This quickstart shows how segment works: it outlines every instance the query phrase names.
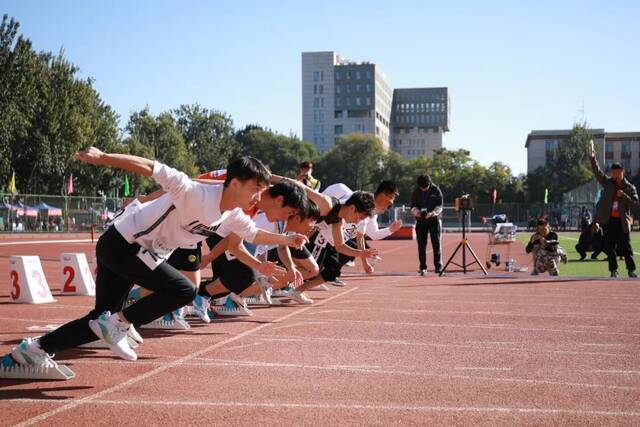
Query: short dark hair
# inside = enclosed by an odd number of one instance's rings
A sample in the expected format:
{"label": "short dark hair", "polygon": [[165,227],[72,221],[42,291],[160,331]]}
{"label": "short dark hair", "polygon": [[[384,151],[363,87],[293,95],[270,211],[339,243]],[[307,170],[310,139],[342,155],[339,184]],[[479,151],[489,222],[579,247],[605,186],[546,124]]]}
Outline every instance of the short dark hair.
{"label": "short dark hair", "polygon": [[320,221],[321,219],[320,211],[317,205],[311,200],[307,199],[307,201],[304,207],[300,209],[298,215],[302,220],[309,219],[313,219],[316,221]]}
{"label": "short dark hair", "polygon": [[399,194],[399,191],[397,186],[395,182],[389,180],[385,180],[380,183],[375,192],[374,195],[375,196],[382,193],[387,194],[392,194],[396,196],[400,195]]}
{"label": "short dark hair", "polygon": [[307,198],[305,193],[300,186],[294,184],[286,180],[284,180],[268,188],[267,191],[272,198],[275,198],[279,196],[283,196],[283,207],[291,207],[299,210],[303,210],[305,206]]}
{"label": "short dark hair", "polygon": [[242,182],[245,182],[249,180],[256,179],[257,183],[265,186],[269,184],[271,177],[271,173],[267,167],[259,160],[253,157],[248,156],[244,156],[232,162],[227,167],[227,174],[224,183],[224,187],[227,187],[234,178]]}
{"label": "short dark hair", "polygon": [[309,161],[304,161],[299,164],[299,169],[308,169],[313,168],[313,163]]}
{"label": "short dark hair", "polygon": [[352,205],[355,206],[357,212],[367,214],[368,217],[372,217],[375,212],[375,200],[373,194],[369,192],[359,191],[355,191],[349,198],[344,205],[348,206]]}
{"label": "short dark hair", "polygon": [[616,162],[615,162],[611,164],[611,170],[624,170],[624,168],[620,163]]}
{"label": "short dark hair", "polygon": [[431,184],[431,179],[429,175],[420,175],[417,180],[417,185],[422,188],[427,187]]}
{"label": "short dark hair", "polygon": [[540,226],[544,226],[548,225],[548,221],[545,219],[540,219],[537,221],[537,225]]}

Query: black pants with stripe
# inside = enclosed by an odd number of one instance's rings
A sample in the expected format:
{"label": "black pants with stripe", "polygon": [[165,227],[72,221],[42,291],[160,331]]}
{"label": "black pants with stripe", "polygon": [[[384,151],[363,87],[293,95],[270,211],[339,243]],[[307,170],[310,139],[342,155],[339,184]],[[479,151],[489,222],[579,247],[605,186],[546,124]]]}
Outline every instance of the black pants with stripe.
{"label": "black pants with stripe", "polygon": [[[190,280],[165,261],[152,270],[136,256],[141,246],[128,243],[112,225],[99,239],[96,246],[98,268],[96,280],[96,293],[95,308],[82,318],[70,322],[41,338],[40,345],[48,353],[54,353],[94,341],[98,338],[89,328],[88,321],[96,318],[105,311],[118,312],[122,311],[127,320],[137,326],[148,323],[192,301],[196,294],[196,289]],[[134,283],[154,292],[123,310],[128,294]]]}

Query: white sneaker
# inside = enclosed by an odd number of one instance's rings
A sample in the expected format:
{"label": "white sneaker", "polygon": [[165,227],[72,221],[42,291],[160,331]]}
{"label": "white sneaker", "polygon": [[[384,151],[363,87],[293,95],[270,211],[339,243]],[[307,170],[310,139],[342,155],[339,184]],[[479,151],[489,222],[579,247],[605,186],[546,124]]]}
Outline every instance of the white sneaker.
{"label": "white sneaker", "polygon": [[214,306],[210,308],[215,314],[225,316],[252,316],[253,312],[247,308],[246,303],[242,298],[231,292],[227,298],[226,303],[222,306]]}
{"label": "white sneaker", "polygon": [[314,301],[310,298],[303,292],[297,291],[293,291],[290,296],[291,299],[301,304],[310,305],[314,303]]}
{"label": "white sneaker", "polygon": [[127,332],[128,337],[132,339],[134,341],[139,344],[143,344],[143,339],[141,336],[134,327],[131,323]]}
{"label": "white sneaker", "polygon": [[268,303],[266,304],[272,305],[273,303],[271,296],[272,296],[272,287],[270,286],[268,281],[266,277],[261,277],[257,279],[259,280],[258,281],[261,293],[261,299],[262,299]]}
{"label": "white sneaker", "polygon": [[354,268],[355,266],[356,265],[354,260],[350,261],[345,264],[345,266]]}
{"label": "white sneaker", "polygon": [[271,293],[272,298],[275,297],[290,297],[292,292],[293,292],[293,286],[289,285],[285,287],[284,288],[272,290],[272,295]]}
{"label": "white sneaker", "polygon": [[327,283],[333,285],[333,286],[342,287],[346,286],[346,282],[342,281],[340,278],[336,278],[336,279],[332,281],[328,281]]}
{"label": "white sneaker", "polygon": [[327,285],[323,283],[309,290],[318,291],[329,291],[329,289]]}
{"label": "white sneaker", "polygon": [[197,294],[193,302],[193,314],[199,318],[206,323],[210,323],[211,320],[208,314],[208,310],[210,306],[210,299]]}
{"label": "white sneaker", "polygon": [[123,359],[132,361],[137,360],[137,356],[135,352],[128,344],[127,337],[129,327],[130,326],[119,320],[117,313],[112,314],[108,311],[106,311],[96,319],[89,321],[89,326],[96,336],[108,344],[109,348],[120,357]]}
{"label": "white sneaker", "polygon": [[19,364],[33,367],[44,368],[56,367],[57,363],[52,359],[54,355],[49,355],[40,347],[38,338],[25,338],[19,345],[13,348],[10,354],[13,359]]}

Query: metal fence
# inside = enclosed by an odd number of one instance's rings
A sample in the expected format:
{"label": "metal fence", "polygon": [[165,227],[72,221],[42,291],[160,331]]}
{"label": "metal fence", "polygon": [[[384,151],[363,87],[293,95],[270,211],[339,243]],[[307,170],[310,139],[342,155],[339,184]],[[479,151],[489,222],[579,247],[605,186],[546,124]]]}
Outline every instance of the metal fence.
{"label": "metal fence", "polygon": [[102,226],[122,205],[123,198],[115,198],[72,196],[33,195],[25,194],[13,195],[0,193],[1,200],[0,207],[0,232],[82,232],[91,230],[92,225]]}
{"label": "metal fence", "polygon": [[[0,193],[0,232],[68,232],[89,231],[92,225],[102,226],[122,205],[124,198],[87,197],[83,196],[21,195],[14,196]],[[489,218],[495,214],[505,214],[510,222],[517,224],[520,228],[527,227],[542,216],[547,216],[552,226],[561,229],[580,229],[580,214],[583,206],[593,213],[594,204],[564,203],[560,205],[546,205],[542,203],[499,203],[495,205],[489,204],[477,204],[469,216],[467,225],[470,230],[485,228],[484,218]],[[389,210],[378,219],[383,226],[397,219],[402,219],[405,224],[412,225],[415,221],[409,206],[399,206]],[[461,229],[461,214],[451,205],[444,205],[442,218],[444,228],[453,232]]]}
{"label": "metal fence", "polygon": [[[469,230],[486,228],[485,219],[497,214],[503,214],[507,216],[509,222],[516,224],[520,228],[532,228],[540,217],[546,217],[553,228],[571,230],[580,230],[582,208],[584,207],[593,215],[594,203],[566,203],[555,205],[540,203],[499,203],[494,206],[493,204],[477,204],[468,216],[466,225]],[[407,225],[415,224],[415,219],[412,214],[409,206],[400,206],[388,211],[385,215],[379,215],[380,224],[386,224],[397,219],[401,219]],[[453,205],[444,205],[442,216],[443,227],[450,231],[460,231],[462,223],[462,216],[460,212],[456,211]]]}

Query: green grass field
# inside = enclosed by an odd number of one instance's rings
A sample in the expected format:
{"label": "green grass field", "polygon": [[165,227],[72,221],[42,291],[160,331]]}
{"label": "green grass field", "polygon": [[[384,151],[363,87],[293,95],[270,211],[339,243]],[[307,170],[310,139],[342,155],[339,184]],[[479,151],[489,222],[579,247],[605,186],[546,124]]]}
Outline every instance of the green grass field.
{"label": "green grass field", "polygon": [[[565,265],[561,263],[559,266],[561,276],[607,277],[609,277],[608,264],[605,260],[607,255],[600,253],[598,262],[590,259],[591,252],[587,252],[587,258],[583,261],[579,261],[580,256],[575,249],[579,236],[579,232],[559,232],[560,244],[567,253],[569,262]],[[640,233],[635,232],[631,234],[631,244],[634,251],[634,258],[638,263],[640,260]],[[526,245],[533,232],[518,232],[518,239]],[[627,271],[623,260],[618,260],[618,270],[622,278],[626,277]]]}

